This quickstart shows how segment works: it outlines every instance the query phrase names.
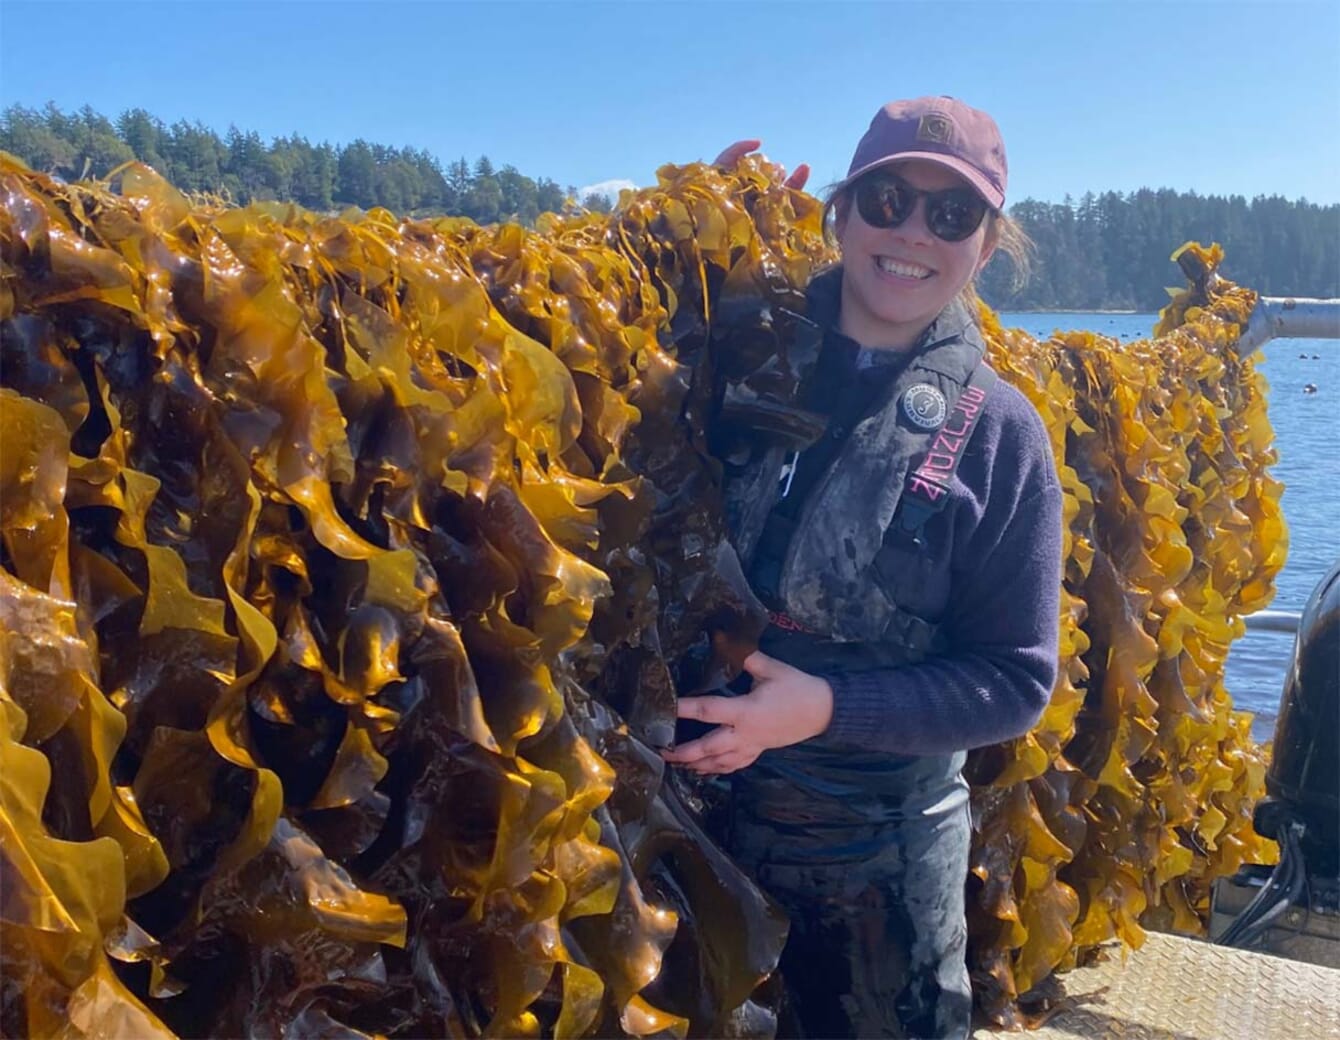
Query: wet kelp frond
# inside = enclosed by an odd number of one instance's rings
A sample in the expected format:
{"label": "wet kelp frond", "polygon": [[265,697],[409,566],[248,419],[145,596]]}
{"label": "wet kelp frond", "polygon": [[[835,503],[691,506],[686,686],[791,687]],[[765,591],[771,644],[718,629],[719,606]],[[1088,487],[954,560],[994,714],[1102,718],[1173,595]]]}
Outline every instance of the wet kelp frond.
{"label": "wet kelp frond", "polygon": [[969,763],[980,830],[973,852],[971,894],[974,974],[978,998],[1004,1023],[1027,1022],[1015,1001],[1057,968],[1071,966],[1096,944],[1115,937],[1138,947],[1145,927],[1202,932],[1213,879],[1276,854],[1251,828],[1251,812],[1264,784],[1265,754],[1249,737],[1250,716],[1235,710],[1222,682],[1229,647],[1244,631],[1242,617],[1269,604],[1287,546],[1278,485],[1266,472],[1275,459],[1265,407],[1265,380],[1233,348],[1257,295],[1213,276],[1222,252],[1190,246],[1203,259],[1203,276],[1164,311],[1158,337],[1125,344],[1090,333],[1059,333],[1040,343],[985,316],[992,364],[1035,403],[1049,428],[1065,495],[1066,561],[1061,614],[1061,673],[1048,710],[1033,732],[1013,744],[977,752]]}
{"label": "wet kelp frond", "polygon": [[[3,1028],[6,1035],[540,1035],[767,1034],[771,1012],[749,998],[775,965],[786,921],[710,841],[653,749],[672,739],[675,693],[708,687],[737,664],[713,633],[759,625],[730,557],[707,434],[721,380],[789,385],[784,318],[827,253],[816,199],[785,189],[770,165],[668,167],[610,216],[546,217],[536,232],[452,220],[402,221],[381,210],[332,218],[269,203],[238,209],[182,196],[142,166],[125,167],[115,185],[63,185],[0,159],[0,823],[4,826]],[[1244,614],[1268,601],[1285,546],[1258,376],[1229,349],[1253,297],[1223,282],[1160,339],[1126,346],[1084,334],[1037,342],[987,320],[994,364],[1043,411],[1061,468],[1069,520],[1061,679],[1046,718],[1029,737],[973,757],[978,832],[970,890],[978,996],[1001,1022],[1033,984],[1114,934],[1138,944],[1142,919],[1199,927],[1211,878],[1268,851],[1249,829],[1263,763],[1222,688],[1223,658]]]}

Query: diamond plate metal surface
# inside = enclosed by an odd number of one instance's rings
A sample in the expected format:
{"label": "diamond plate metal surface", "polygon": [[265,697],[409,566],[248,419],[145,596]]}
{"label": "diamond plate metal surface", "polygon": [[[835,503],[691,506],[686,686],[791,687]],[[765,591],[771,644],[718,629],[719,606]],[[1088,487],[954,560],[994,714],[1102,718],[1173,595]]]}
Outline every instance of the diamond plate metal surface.
{"label": "diamond plate metal surface", "polygon": [[[1124,963],[1119,944],[1109,947],[1106,961],[1060,975],[1067,998],[1064,1007],[1040,1029],[1022,1035],[1031,1040],[1248,1040],[1340,1040],[1340,970],[1256,953],[1214,946],[1200,940],[1150,932],[1143,948],[1127,953]],[[1005,1035],[981,1027],[971,1035],[977,1040]]]}

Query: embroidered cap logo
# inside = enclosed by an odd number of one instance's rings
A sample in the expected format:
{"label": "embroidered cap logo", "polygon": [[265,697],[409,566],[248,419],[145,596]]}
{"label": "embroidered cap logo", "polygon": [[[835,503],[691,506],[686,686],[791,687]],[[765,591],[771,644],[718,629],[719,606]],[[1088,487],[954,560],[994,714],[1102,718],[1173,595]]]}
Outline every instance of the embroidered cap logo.
{"label": "embroidered cap logo", "polygon": [[916,136],[918,140],[933,142],[941,144],[948,144],[951,133],[951,122],[947,116],[935,113],[929,113],[920,117]]}
{"label": "embroidered cap logo", "polygon": [[938,388],[926,383],[918,383],[909,388],[904,395],[902,404],[905,415],[914,425],[923,430],[934,430],[942,425],[947,415],[947,404],[945,396]]}

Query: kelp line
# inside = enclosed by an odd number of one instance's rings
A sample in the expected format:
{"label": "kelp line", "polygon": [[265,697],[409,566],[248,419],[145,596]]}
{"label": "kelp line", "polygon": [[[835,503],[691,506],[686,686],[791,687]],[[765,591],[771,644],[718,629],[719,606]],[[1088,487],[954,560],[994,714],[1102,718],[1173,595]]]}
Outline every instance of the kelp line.
{"label": "kelp line", "polygon": [[[144,167],[125,167],[116,186],[59,184],[2,159],[0,174],[0,804],[5,898],[0,903],[0,1027],[6,1035],[767,1035],[770,1001],[749,998],[775,965],[786,921],[714,845],[654,750],[672,737],[675,694],[712,685],[739,665],[735,646],[755,629],[725,535],[708,435],[724,392],[786,396],[805,360],[788,357],[784,315],[827,253],[816,199],[785,189],[771,165],[663,167],[657,187],[626,195],[613,216],[545,217],[536,231],[351,212],[336,218],[269,203],[238,209],[185,198]],[[993,365],[1035,403],[1048,425],[1066,493],[1061,677],[1046,716],[1028,737],[972,756],[975,841],[969,890],[971,959],[978,1000],[1002,1024],[1026,1021],[1022,994],[1113,936],[1138,946],[1143,922],[1197,930],[1207,914],[1210,880],[1273,851],[1249,827],[1265,764],[1222,686],[1224,659],[1245,615],[1269,602],[1286,546],[1260,376],[1231,349],[1255,295],[1206,278],[1168,308],[1157,338],[1128,345],[1080,332],[1037,341],[985,315]]]}

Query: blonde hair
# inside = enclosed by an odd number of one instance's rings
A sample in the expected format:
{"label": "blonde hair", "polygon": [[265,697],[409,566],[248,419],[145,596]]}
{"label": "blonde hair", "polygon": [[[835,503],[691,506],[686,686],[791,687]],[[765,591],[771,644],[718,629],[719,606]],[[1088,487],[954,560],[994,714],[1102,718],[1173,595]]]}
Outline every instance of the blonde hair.
{"label": "blonde hair", "polygon": [[[1018,291],[1026,284],[1031,273],[1036,250],[1034,243],[1019,223],[1003,211],[990,209],[987,216],[986,247],[1009,257],[1012,266],[1011,291]],[[837,223],[847,218],[852,201],[851,186],[832,185],[826,191],[827,196],[823,211],[823,233],[825,244],[834,249],[840,249],[837,234]],[[974,277],[959,294],[959,298],[975,317],[981,304],[977,291],[978,276]]]}
{"label": "blonde hair", "polygon": [[[1020,224],[1006,213],[992,210],[988,215],[986,242],[997,253],[1002,253],[1010,259],[1012,273],[1009,285],[1012,292],[1017,292],[1026,284],[1031,273],[1036,250],[1034,243]],[[958,296],[969,308],[970,313],[977,314],[982,302],[976,289],[980,275],[975,275]]]}

